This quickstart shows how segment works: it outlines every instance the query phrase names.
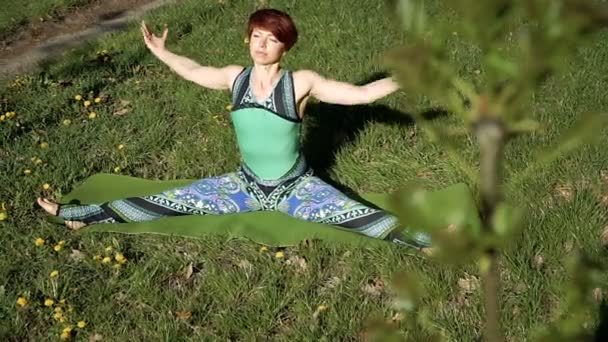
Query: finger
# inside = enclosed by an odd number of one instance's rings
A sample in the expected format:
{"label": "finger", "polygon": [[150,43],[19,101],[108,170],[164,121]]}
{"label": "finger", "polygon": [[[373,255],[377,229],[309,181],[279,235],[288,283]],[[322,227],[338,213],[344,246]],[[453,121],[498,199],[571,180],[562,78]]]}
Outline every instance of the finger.
{"label": "finger", "polygon": [[162,39],[165,40],[167,38],[168,32],[168,27],[165,27],[165,28],[162,35]]}

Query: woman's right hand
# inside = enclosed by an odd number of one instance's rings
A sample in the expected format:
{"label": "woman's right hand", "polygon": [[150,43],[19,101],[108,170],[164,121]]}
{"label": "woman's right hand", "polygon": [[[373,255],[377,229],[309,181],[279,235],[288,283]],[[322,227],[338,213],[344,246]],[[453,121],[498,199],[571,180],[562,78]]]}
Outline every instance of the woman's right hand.
{"label": "woman's right hand", "polygon": [[161,51],[165,49],[165,43],[167,36],[168,32],[168,28],[166,26],[163,32],[161,37],[157,37],[153,33],[152,34],[143,20],[141,23],[141,30],[143,35],[144,41],[146,45],[152,52]]}

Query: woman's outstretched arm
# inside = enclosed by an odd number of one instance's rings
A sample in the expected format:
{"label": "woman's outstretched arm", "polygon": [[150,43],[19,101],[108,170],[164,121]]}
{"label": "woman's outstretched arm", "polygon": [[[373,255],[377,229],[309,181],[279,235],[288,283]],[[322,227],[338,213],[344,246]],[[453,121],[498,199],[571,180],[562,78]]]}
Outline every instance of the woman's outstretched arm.
{"label": "woman's outstretched arm", "polygon": [[233,81],[243,68],[243,66],[231,65],[221,68],[200,65],[194,61],[185,57],[172,53],[165,48],[165,43],[168,33],[168,28],[165,28],[161,37],[158,37],[150,32],[146,24],[142,20],[141,29],[145,43],[149,50],[160,60],[167,65],[180,76],[185,79],[196,83],[207,88],[219,90],[223,90],[230,89]]}
{"label": "woman's outstretched arm", "polygon": [[328,103],[347,105],[365,104],[373,102],[394,92],[399,88],[398,84],[389,77],[360,86],[338,81],[327,79],[313,71],[307,70],[298,71],[298,77],[301,81],[302,86],[314,97],[321,101]]}

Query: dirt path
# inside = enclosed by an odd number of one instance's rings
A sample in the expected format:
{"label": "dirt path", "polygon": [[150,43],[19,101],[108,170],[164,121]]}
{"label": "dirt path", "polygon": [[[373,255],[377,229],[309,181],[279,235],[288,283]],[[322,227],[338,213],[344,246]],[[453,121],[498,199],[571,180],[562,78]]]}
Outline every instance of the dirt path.
{"label": "dirt path", "polygon": [[20,73],[27,72],[43,61],[59,54],[67,49],[81,45],[85,41],[96,38],[105,33],[121,30],[127,27],[130,20],[138,18],[150,10],[179,1],[177,0],[96,0],[85,6],[66,13],[60,21],[47,21],[32,23],[26,28],[0,42],[0,79],[5,79]]}

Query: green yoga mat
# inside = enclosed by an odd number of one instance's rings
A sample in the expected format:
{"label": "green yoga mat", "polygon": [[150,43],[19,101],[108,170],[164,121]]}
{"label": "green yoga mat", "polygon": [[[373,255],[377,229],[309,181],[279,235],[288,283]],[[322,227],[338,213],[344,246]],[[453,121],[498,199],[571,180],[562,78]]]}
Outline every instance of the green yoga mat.
{"label": "green yoga mat", "polygon": [[[188,216],[170,217],[148,222],[113,224],[98,224],[85,227],[79,232],[113,232],[134,234],[141,233],[151,233],[191,237],[203,237],[212,234],[222,234],[230,238],[246,238],[258,243],[271,246],[294,246],[304,240],[318,239],[342,242],[353,245],[378,246],[389,242],[364,236],[333,226],[309,222],[293,218],[280,212],[256,212],[222,215]],[[89,178],[62,199],[61,203],[100,203],[122,198],[153,194],[192,183],[195,180],[160,181],[148,180],[112,174],[97,174]],[[465,184],[457,184],[430,193],[437,201],[439,209],[434,219],[441,217],[442,207],[451,206],[445,199],[454,198],[454,194],[472,200],[468,189]],[[368,194],[361,197],[385,209],[389,206],[390,195],[384,194]],[[60,219],[53,217],[53,221],[59,223]],[[473,211],[471,215],[478,217]]]}

